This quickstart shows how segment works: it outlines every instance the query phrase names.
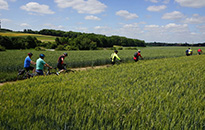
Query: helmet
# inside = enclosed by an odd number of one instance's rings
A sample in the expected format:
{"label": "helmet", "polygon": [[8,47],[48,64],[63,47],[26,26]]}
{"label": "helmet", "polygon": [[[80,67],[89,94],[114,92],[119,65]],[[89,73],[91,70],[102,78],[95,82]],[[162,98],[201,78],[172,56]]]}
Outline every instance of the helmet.
{"label": "helmet", "polygon": [[138,50],[138,52],[141,52],[141,50]]}
{"label": "helmet", "polygon": [[41,57],[45,57],[45,55],[43,54],[38,55]]}
{"label": "helmet", "polygon": [[66,56],[69,54],[65,53],[63,54]]}
{"label": "helmet", "polygon": [[118,53],[118,51],[116,50],[113,52]]}
{"label": "helmet", "polygon": [[27,54],[30,56],[34,55],[30,52],[30,53]]}

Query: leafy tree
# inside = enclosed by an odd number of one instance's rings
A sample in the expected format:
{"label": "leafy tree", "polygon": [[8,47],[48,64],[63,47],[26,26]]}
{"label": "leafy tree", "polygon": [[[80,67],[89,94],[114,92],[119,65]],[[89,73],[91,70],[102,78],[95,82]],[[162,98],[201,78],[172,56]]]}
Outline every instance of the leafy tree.
{"label": "leafy tree", "polygon": [[89,50],[96,50],[97,48],[97,43],[92,41],[89,46]]}
{"label": "leafy tree", "polygon": [[6,51],[6,48],[5,47],[0,45],[0,51]]}
{"label": "leafy tree", "polygon": [[57,37],[55,40],[56,44],[59,45],[61,44],[60,39]]}
{"label": "leafy tree", "polygon": [[58,51],[59,50],[65,50],[63,45],[58,45],[56,49],[54,49]]}
{"label": "leafy tree", "polygon": [[7,49],[12,49],[13,44],[12,43],[11,39],[9,37],[5,36],[0,36],[0,45],[5,47]]}
{"label": "leafy tree", "polygon": [[27,44],[28,43],[26,47],[27,48],[35,48],[37,44],[38,41],[36,37],[27,36],[26,39]]}

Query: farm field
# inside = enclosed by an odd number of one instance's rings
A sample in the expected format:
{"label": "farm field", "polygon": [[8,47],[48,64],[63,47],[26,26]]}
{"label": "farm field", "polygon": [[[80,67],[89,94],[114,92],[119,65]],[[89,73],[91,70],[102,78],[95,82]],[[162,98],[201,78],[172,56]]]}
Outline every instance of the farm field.
{"label": "farm field", "polygon": [[54,42],[56,38],[55,36],[51,36],[45,35],[35,34],[23,33],[9,32],[0,32],[1,37],[2,36],[15,37],[24,37],[31,36],[35,37],[39,40],[43,42]]}
{"label": "farm field", "polygon": [[[58,57],[64,53],[64,51],[45,51],[23,50],[8,50],[5,52],[0,52],[0,82],[10,81],[16,79],[17,73],[18,70],[23,68],[23,64],[24,60],[27,55],[27,53],[31,52],[34,54],[32,58],[33,61],[36,61],[40,53],[42,53],[46,55],[45,60],[46,62],[54,67],[56,67]],[[65,62],[69,68],[73,68],[91,66],[96,66],[101,65],[110,64],[110,54],[114,51],[112,50],[97,50],[95,51],[65,51],[68,53],[68,57],[66,57]],[[137,48],[141,50],[141,53],[144,58],[144,60],[157,59],[163,58],[178,57],[185,56],[185,51],[188,47],[147,47],[143,48]],[[123,62],[134,62],[132,58],[133,58],[134,53],[138,50],[119,50],[119,56],[122,58]],[[194,55],[197,55],[196,51],[199,47],[193,47]],[[203,51],[205,48],[201,47]]]}
{"label": "farm field", "polygon": [[187,56],[177,57],[145,60],[136,64],[132,62],[101,69],[82,71],[70,74],[64,74],[57,76],[49,76],[35,77],[28,80],[18,81],[12,84],[6,84],[0,87],[0,129],[143,129],[198,129],[202,130],[205,129],[205,92],[204,81],[205,66],[204,55],[199,56],[195,56],[185,57]]}

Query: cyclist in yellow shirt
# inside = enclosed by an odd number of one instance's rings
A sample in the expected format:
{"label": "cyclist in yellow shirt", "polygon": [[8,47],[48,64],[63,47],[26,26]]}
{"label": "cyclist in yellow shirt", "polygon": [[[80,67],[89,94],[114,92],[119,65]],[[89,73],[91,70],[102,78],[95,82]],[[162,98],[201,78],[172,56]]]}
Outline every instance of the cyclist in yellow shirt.
{"label": "cyclist in yellow shirt", "polygon": [[116,50],[115,49],[114,53],[111,54],[111,62],[113,66],[115,63],[116,58],[121,62],[122,61],[118,55],[117,56],[118,51]]}

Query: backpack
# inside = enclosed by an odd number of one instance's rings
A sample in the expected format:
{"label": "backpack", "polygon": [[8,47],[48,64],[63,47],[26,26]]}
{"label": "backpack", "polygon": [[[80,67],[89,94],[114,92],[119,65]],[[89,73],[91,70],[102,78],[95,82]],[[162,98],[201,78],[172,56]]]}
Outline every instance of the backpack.
{"label": "backpack", "polygon": [[134,57],[137,57],[138,53],[137,51],[134,55]]}

